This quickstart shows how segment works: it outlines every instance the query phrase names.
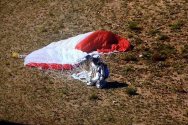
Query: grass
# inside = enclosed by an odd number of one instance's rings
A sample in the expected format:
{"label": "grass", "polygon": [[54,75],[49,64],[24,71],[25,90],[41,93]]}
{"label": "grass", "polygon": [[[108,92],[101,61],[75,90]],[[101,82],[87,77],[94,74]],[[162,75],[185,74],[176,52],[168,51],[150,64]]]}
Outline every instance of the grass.
{"label": "grass", "polygon": [[[184,0],[161,0],[152,0],[148,1],[134,0],[125,1],[119,0],[98,0],[94,1],[88,0],[84,0],[38,1],[34,0],[30,1],[13,0],[11,1],[0,1],[0,39],[1,43],[0,50],[1,65],[0,72],[0,121],[10,122],[24,124],[108,124],[171,124],[175,125],[187,124],[188,119],[187,110],[188,101],[187,96],[188,87],[187,83],[188,55],[187,36],[188,32],[187,9],[188,3]],[[24,59],[18,59],[12,58],[12,53],[17,52],[20,54],[28,54],[53,42],[72,37],[83,33],[100,30],[110,31],[129,40],[135,48],[131,51],[100,56],[106,64],[107,62],[111,77],[107,79],[108,83],[108,87],[101,90],[96,89],[96,87],[88,87],[85,83],[69,78],[69,71],[64,71],[63,74],[59,71],[44,71],[23,66]]]}
{"label": "grass", "polygon": [[156,30],[150,30],[147,32],[151,35],[154,35],[160,32],[158,29],[154,29]]}
{"label": "grass", "polygon": [[91,100],[95,100],[100,99],[98,95],[95,93],[93,94],[88,97],[90,101]]}
{"label": "grass", "polygon": [[127,53],[122,56],[122,60],[129,61],[136,61],[138,59],[135,57],[136,56],[130,53]]}
{"label": "grass", "polygon": [[127,33],[127,37],[130,38],[134,37],[133,36],[131,33]]}
{"label": "grass", "polygon": [[137,37],[136,36],[135,41],[136,45],[143,43],[142,42],[141,38]]}
{"label": "grass", "polygon": [[131,67],[127,66],[126,68],[125,66],[125,71],[131,71]]}
{"label": "grass", "polygon": [[68,93],[67,90],[62,90],[63,95],[64,94],[67,94]]}
{"label": "grass", "polygon": [[140,24],[136,21],[129,21],[128,24],[128,28],[132,30],[137,31],[141,30],[141,29],[138,25]]}
{"label": "grass", "polygon": [[136,94],[137,90],[135,89],[130,87],[128,88],[127,88],[125,92],[129,95],[136,95],[137,93]]}
{"label": "grass", "polygon": [[169,24],[170,29],[174,31],[174,30],[181,29],[182,26],[184,25],[182,21],[176,21],[175,23]]}
{"label": "grass", "polygon": [[188,117],[188,109],[185,109],[183,113],[184,116],[187,117]]}
{"label": "grass", "polygon": [[188,45],[185,45],[179,49],[182,51],[180,51],[182,55],[183,58],[188,58]]}
{"label": "grass", "polygon": [[168,36],[166,35],[161,35],[157,38],[160,40],[167,40],[168,38]]}

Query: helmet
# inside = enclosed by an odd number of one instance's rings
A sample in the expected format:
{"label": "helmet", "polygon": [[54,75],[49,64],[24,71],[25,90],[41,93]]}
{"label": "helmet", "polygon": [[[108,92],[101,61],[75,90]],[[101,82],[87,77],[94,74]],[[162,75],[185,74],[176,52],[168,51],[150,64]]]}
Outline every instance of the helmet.
{"label": "helmet", "polygon": [[93,55],[92,58],[92,60],[96,65],[99,61],[100,56],[98,55]]}
{"label": "helmet", "polygon": [[95,58],[99,59],[101,57],[98,55],[93,55],[93,58]]}

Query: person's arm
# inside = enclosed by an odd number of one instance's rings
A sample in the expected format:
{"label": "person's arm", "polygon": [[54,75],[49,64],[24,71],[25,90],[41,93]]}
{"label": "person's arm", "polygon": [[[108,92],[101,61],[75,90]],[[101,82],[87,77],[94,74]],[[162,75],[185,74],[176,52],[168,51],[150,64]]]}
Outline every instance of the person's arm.
{"label": "person's arm", "polygon": [[104,67],[101,67],[100,70],[101,74],[100,72],[100,80],[104,80]]}

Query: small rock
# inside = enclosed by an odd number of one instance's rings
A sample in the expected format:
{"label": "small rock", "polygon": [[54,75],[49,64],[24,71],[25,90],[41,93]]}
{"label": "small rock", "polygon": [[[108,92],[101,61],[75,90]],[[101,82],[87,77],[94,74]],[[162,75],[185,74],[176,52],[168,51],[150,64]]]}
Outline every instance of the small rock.
{"label": "small rock", "polygon": [[113,101],[113,104],[117,103],[117,101]]}

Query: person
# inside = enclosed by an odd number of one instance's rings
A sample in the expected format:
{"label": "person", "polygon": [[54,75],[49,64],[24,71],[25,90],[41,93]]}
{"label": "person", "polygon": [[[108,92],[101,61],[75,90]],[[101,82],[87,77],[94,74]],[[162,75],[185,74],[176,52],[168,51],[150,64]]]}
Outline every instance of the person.
{"label": "person", "polygon": [[[109,73],[107,69],[107,65],[101,61],[100,60],[100,56],[98,55],[94,55],[93,57],[92,55],[92,60],[90,64],[89,80],[90,81],[86,84],[89,86],[95,86],[100,89],[101,89],[105,86],[107,82],[105,80],[107,77],[108,79]],[[106,69],[108,73],[106,75],[105,73]]]}

